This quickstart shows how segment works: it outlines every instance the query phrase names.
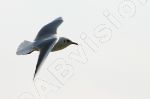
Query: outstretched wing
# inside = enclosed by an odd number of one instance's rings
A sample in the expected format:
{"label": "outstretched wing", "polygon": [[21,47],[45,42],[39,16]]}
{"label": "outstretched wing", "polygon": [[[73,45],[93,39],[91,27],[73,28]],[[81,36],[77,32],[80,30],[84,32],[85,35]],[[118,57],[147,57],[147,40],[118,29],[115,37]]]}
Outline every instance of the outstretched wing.
{"label": "outstretched wing", "polygon": [[50,23],[44,26],[38,33],[35,39],[35,42],[37,40],[41,40],[42,39],[50,36],[54,34],[56,34],[58,26],[63,22],[63,19],[60,17],[57,18]]}
{"label": "outstretched wing", "polygon": [[42,64],[48,55],[50,51],[51,51],[55,44],[57,40],[57,38],[53,38],[53,39],[48,40],[47,39],[43,45],[44,47],[40,49],[40,53],[38,59],[38,60],[35,71],[34,75],[34,79],[39,70]]}

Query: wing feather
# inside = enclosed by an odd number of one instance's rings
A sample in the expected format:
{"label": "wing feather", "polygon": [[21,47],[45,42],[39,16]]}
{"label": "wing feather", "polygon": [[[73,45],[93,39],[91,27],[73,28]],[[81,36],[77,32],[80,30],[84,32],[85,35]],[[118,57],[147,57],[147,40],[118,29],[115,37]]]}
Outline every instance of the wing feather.
{"label": "wing feather", "polygon": [[57,40],[57,38],[53,38],[55,39],[48,40],[44,43],[44,47],[40,49],[40,52],[37,63],[34,75],[34,79],[39,70],[42,64],[45,60],[49,53],[51,51],[55,44]]}
{"label": "wing feather", "polygon": [[63,22],[63,19],[60,17],[57,18],[48,24],[41,28],[41,29],[38,33],[35,39],[35,42],[37,40],[41,40],[42,39],[50,36],[56,34],[58,26]]}

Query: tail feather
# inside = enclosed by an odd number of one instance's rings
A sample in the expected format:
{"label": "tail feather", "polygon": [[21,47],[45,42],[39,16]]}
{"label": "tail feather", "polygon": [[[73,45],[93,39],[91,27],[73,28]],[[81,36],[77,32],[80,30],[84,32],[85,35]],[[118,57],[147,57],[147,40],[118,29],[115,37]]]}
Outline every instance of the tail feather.
{"label": "tail feather", "polygon": [[32,42],[28,41],[25,40],[25,41],[20,44],[17,50],[16,54],[19,55],[24,55],[29,54],[34,51],[33,47],[34,47]]}

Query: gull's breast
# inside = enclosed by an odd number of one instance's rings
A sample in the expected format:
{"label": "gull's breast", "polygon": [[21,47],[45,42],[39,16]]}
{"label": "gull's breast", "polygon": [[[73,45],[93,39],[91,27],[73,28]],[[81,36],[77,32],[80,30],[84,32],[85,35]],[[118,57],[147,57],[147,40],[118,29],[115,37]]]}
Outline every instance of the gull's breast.
{"label": "gull's breast", "polygon": [[65,45],[63,41],[62,40],[58,38],[58,40],[56,44],[54,46],[52,50],[52,52],[61,50],[65,48],[66,47],[68,46],[66,45]]}

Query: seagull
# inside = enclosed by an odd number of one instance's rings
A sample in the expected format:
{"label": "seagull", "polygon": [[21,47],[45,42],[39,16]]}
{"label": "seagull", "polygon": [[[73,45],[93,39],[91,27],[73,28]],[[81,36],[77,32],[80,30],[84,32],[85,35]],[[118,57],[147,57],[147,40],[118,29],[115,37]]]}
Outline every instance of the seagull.
{"label": "seagull", "polygon": [[19,55],[25,55],[30,54],[34,51],[38,51],[40,52],[39,55],[38,60],[37,62],[35,71],[33,79],[37,76],[36,75],[38,72],[41,66],[47,57],[50,51],[51,52],[52,52],[64,49],[65,48],[72,44],[78,45],[77,43],[72,41],[69,39],[65,37],[61,37],[57,36],[57,29],[59,26],[63,21],[62,17],[59,17],[57,18],[51,22],[41,28],[41,29],[38,33],[34,41],[32,42],[25,40],[21,43],[17,49],[17,50],[16,54]]}

